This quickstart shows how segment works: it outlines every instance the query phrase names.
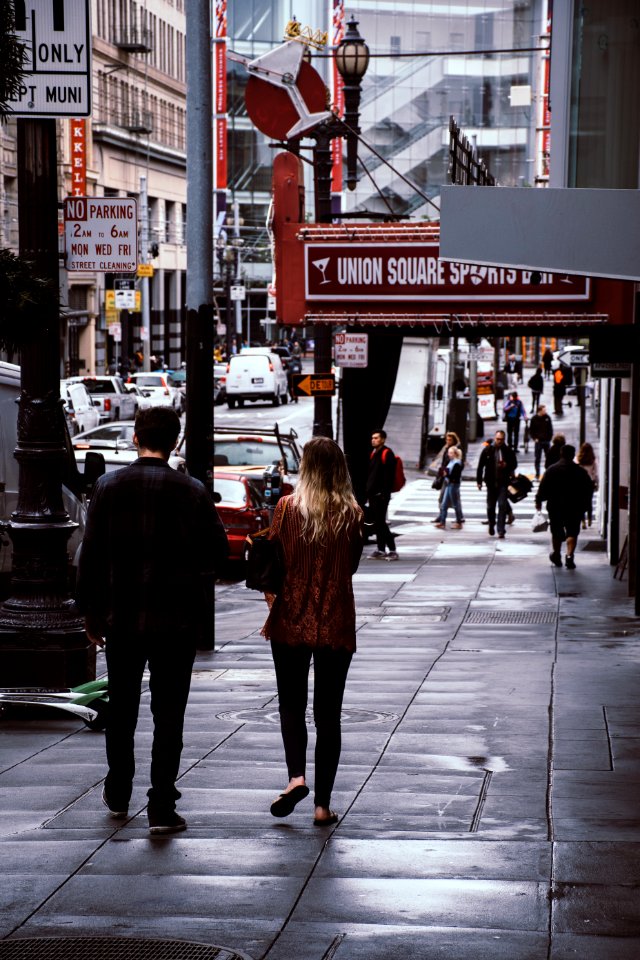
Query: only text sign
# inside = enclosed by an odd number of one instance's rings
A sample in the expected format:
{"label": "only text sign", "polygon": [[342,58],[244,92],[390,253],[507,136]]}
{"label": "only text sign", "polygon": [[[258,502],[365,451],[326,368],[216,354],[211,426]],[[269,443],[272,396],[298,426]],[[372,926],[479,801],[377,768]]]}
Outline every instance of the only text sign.
{"label": "only text sign", "polygon": [[66,251],[65,267],[71,271],[80,271],[126,273],[135,272],[137,267],[137,204],[134,198],[81,197],[83,198],[65,198],[64,211]]}
{"label": "only text sign", "polygon": [[8,101],[14,116],[82,117],[91,115],[91,51],[90,0],[16,0],[15,7],[16,36],[26,44],[27,58],[23,79],[15,99]]}

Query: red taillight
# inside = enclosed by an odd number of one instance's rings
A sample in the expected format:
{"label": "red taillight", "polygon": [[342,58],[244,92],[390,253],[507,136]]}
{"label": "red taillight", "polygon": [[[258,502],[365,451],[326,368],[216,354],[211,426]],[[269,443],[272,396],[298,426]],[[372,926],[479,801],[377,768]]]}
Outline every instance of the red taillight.
{"label": "red taillight", "polygon": [[105,398],[104,403],[104,410],[108,413],[111,409],[111,402],[110,398]]}
{"label": "red taillight", "polygon": [[272,363],[270,361],[269,363],[269,368],[270,372],[272,372],[274,371],[274,367]]}
{"label": "red taillight", "polygon": [[79,450],[89,450],[91,449],[91,445],[87,443],[78,443],[74,445],[74,449]]}

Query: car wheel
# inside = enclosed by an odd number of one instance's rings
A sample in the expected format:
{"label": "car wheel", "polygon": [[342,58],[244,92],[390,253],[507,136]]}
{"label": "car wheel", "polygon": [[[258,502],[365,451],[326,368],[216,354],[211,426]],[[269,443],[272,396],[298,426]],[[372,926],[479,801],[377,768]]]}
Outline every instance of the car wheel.
{"label": "car wheel", "polygon": [[245,404],[245,402],[243,398],[239,398],[238,401],[238,406],[241,408],[243,408]]}
{"label": "car wheel", "polygon": [[236,400],[231,398],[227,398],[227,404],[229,409],[234,409],[236,405]]}
{"label": "car wheel", "polygon": [[289,397],[287,392],[285,391],[281,396],[281,401],[282,405],[286,405],[288,403]]}
{"label": "car wheel", "polygon": [[272,405],[276,407],[280,405],[280,401],[277,393],[274,393],[272,399]]}

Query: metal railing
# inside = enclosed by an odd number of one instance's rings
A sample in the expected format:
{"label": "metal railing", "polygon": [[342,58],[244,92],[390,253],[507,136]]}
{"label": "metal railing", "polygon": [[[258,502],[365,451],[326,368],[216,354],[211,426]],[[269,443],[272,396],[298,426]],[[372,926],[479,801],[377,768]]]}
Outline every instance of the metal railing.
{"label": "metal railing", "polygon": [[461,185],[483,185],[496,186],[495,178],[488,170],[483,160],[478,159],[476,148],[462,133],[452,115],[449,122],[450,141],[449,148],[449,155],[450,159],[448,172],[450,183]]}

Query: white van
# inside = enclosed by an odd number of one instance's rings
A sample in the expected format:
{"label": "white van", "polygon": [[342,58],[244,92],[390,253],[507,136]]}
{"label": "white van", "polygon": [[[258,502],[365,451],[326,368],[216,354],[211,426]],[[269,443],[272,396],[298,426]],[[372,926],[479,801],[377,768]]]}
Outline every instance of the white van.
{"label": "white van", "polygon": [[229,409],[234,409],[237,403],[241,408],[247,400],[253,402],[259,400],[270,401],[274,407],[288,402],[288,388],[287,377],[280,357],[267,349],[249,348],[236,355],[231,356],[227,369],[226,380],[226,396]]}

